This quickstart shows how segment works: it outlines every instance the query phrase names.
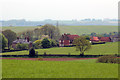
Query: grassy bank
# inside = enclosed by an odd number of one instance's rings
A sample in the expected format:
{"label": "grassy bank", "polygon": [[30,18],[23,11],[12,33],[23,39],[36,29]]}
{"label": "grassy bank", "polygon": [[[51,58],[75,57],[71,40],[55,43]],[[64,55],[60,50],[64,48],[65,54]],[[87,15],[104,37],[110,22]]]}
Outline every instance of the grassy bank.
{"label": "grassy bank", "polygon": [[[86,54],[84,55],[101,55],[114,54],[118,54],[118,43],[116,42],[112,43],[109,43],[96,45],[92,45],[92,48],[84,53]],[[36,49],[37,52],[38,50],[38,54],[44,54],[45,51],[47,54],[69,54],[69,52],[72,56],[72,54],[77,55],[81,54],[80,53],[78,50],[77,52],[75,47],[57,47],[55,48],[41,49]],[[20,55],[29,54],[29,51],[25,50],[24,51],[20,51],[12,52],[1,53],[0,55]]]}

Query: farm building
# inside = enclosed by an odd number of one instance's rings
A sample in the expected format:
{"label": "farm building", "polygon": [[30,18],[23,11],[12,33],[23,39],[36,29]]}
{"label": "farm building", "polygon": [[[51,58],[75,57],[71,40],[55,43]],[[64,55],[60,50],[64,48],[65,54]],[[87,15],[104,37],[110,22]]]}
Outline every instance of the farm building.
{"label": "farm building", "polygon": [[111,38],[109,37],[100,37],[100,39],[98,40],[106,42],[111,42]]}
{"label": "farm building", "polygon": [[32,41],[29,41],[29,37],[26,38],[25,36],[25,39],[19,39],[19,38],[18,36],[16,40],[12,42],[12,48],[16,49],[16,46],[18,43],[23,44],[28,44],[30,49],[31,46],[32,48]]}
{"label": "farm building", "polygon": [[120,35],[112,35],[114,36],[110,36],[112,42],[115,42],[120,41]]}
{"label": "farm building", "polygon": [[78,35],[74,35],[68,34],[64,34],[64,36],[63,34],[59,40],[59,46],[63,47],[64,46],[68,46],[72,45],[73,40],[78,37],[80,36]]}
{"label": "farm building", "polygon": [[93,41],[98,42],[99,40],[99,38],[94,36],[90,38],[90,41]]}
{"label": "farm building", "polygon": [[111,38],[109,37],[96,37],[94,36],[90,38],[90,41],[97,42],[101,41],[106,42],[111,42]]}

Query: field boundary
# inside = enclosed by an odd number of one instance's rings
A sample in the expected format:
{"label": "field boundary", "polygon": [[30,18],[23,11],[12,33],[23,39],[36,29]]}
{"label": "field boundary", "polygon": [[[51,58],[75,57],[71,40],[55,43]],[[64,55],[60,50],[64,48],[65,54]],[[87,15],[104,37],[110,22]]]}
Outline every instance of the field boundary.
{"label": "field boundary", "polygon": [[94,59],[98,59],[96,58],[41,58],[43,59],[37,58],[0,58],[1,59],[8,59],[15,60],[13,59],[18,60],[34,60],[47,61],[65,61],[78,60],[83,60]]}
{"label": "field boundary", "polygon": [[[69,57],[82,58],[93,58],[103,56],[105,55],[73,55],[61,54],[43,54],[41,55],[36,56],[39,57],[49,57],[47,58],[52,57]],[[29,55],[0,55],[0,57],[29,57]]]}

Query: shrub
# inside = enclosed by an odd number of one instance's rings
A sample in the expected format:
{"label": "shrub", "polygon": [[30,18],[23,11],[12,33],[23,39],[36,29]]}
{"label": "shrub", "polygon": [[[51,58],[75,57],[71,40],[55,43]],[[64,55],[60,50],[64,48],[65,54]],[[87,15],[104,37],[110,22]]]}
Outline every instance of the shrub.
{"label": "shrub", "polygon": [[74,45],[66,45],[63,47],[72,47],[76,45]]}
{"label": "shrub", "polygon": [[8,41],[6,37],[1,33],[0,34],[0,51],[5,49],[6,46],[7,48]]}
{"label": "shrub", "polygon": [[42,43],[42,47],[45,48],[50,48],[51,47],[50,42],[47,38],[44,38],[41,43]]}
{"label": "shrub", "polygon": [[21,44],[17,44],[16,47],[17,49],[21,50],[22,49],[22,45]]}
{"label": "shrub", "polygon": [[57,46],[57,42],[53,40],[49,39],[51,47],[56,47]]}
{"label": "shrub", "polygon": [[92,45],[99,44],[105,44],[105,42],[100,41],[98,42],[92,42]]}
{"label": "shrub", "polygon": [[108,56],[103,56],[98,58],[97,62],[104,63],[116,63],[120,64],[120,58],[119,58],[115,56],[110,55]]}
{"label": "shrub", "polygon": [[37,44],[39,48],[44,48],[57,47],[58,45],[59,44],[55,41],[51,39],[45,38],[41,41],[39,39],[39,43],[38,41],[33,42],[36,44],[34,45],[36,49],[37,45],[36,47]]}
{"label": "shrub", "polygon": [[69,56],[72,54],[68,53]]}
{"label": "shrub", "polygon": [[42,43],[41,42],[43,41],[39,40],[36,40],[36,42],[35,40],[33,44],[35,49],[39,49],[42,48]]}
{"label": "shrub", "polygon": [[32,57],[38,57],[38,56],[35,51],[34,48],[31,48],[29,51],[29,56]]}
{"label": "shrub", "polygon": [[20,43],[16,45],[16,48],[19,50],[24,50],[28,49],[28,44],[20,44]]}
{"label": "shrub", "polygon": [[44,54],[45,55],[47,55],[45,51]]}
{"label": "shrub", "polygon": [[51,39],[51,47],[55,47],[56,45],[55,41],[52,41]]}
{"label": "shrub", "polygon": [[22,51],[24,49],[28,49],[28,44],[22,44]]}

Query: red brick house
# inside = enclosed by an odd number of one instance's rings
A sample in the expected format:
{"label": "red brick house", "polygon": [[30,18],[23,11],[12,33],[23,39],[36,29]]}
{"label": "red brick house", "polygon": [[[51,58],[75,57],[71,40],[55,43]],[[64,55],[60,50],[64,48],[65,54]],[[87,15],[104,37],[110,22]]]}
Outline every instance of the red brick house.
{"label": "red brick house", "polygon": [[63,34],[59,40],[59,46],[61,47],[65,46],[69,46],[72,45],[73,40],[78,37],[79,37],[79,35],[75,35],[65,34],[64,35]]}

